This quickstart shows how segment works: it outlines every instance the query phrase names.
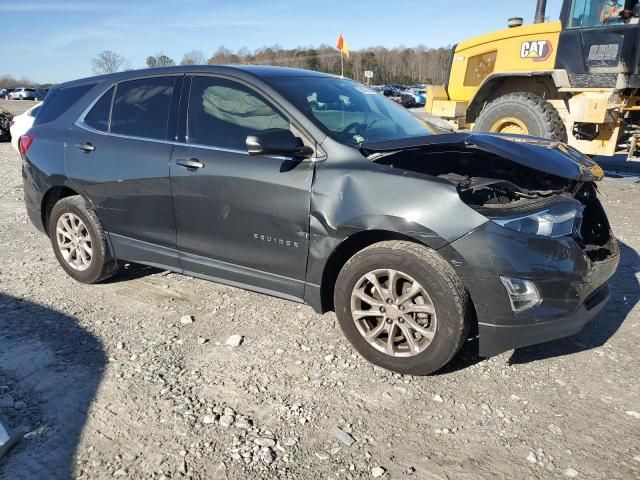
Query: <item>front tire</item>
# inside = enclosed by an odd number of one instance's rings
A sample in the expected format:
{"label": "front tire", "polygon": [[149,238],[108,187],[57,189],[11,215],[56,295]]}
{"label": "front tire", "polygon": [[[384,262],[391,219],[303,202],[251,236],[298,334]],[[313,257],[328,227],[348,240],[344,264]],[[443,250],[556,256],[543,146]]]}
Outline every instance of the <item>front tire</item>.
{"label": "front tire", "polygon": [[107,240],[99,220],[91,208],[81,196],[70,196],[62,199],[56,203],[52,209],[48,226],[49,234],[55,255],[62,267],[69,276],[82,283],[93,284],[104,280],[112,276],[117,270],[117,263],[110,251]]}
{"label": "front tire", "polygon": [[335,287],[334,302],[336,314],[345,336],[364,358],[376,365],[398,373],[414,375],[424,375],[437,371],[448,363],[459,350],[467,336],[471,322],[472,309],[469,297],[461,281],[451,266],[436,252],[423,246],[405,241],[386,241],[377,243],[355,254],[344,266],[338,276]]}
{"label": "front tire", "polygon": [[567,141],[566,130],[558,111],[548,102],[543,98],[535,94],[524,92],[517,92],[499,97],[487,105],[477,118],[474,129],[476,131],[499,133],[528,135],[546,138],[557,141]]}

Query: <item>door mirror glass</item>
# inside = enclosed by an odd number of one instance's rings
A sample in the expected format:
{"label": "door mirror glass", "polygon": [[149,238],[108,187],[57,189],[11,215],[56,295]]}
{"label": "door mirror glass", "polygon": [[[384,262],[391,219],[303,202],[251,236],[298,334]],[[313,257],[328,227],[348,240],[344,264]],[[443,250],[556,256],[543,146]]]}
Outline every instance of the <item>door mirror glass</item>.
{"label": "door mirror glass", "polygon": [[297,158],[307,158],[313,154],[313,149],[304,145],[301,139],[297,137],[288,129],[269,129],[246,137],[246,144],[247,150],[250,155],[274,155],[291,156]]}

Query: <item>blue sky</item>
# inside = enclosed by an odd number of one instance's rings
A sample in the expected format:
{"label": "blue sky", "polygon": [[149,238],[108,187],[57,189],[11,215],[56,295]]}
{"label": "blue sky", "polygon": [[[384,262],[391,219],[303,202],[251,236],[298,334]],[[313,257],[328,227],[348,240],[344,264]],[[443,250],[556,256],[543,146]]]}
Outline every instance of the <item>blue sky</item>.
{"label": "blue sky", "polygon": [[[184,53],[196,49],[209,56],[222,44],[233,51],[246,46],[249,50],[277,44],[286,48],[326,44],[333,45],[338,33],[342,32],[352,49],[381,45],[385,47],[426,45],[430,47],[447,46],[474,35],[504,28],[508,17],[521,16],[528,22],[532,21],[536,0],[451,0],[447,1],[335,0],[312,1],[306,0],[237,0],[233,1],[207,0],[97,0],[74,1],[38,0],[0,0],[0,28],[4,46],[0,60],[0,73],[26,77],[39,82],[58,82],[91,75],[90,61],[100,51],[110,49],[126,57],[134,68],[143,67],[146,57],[160,51],[179,61]],[[547,15],[553,19],[558,18],[561,0],[548,0]]]}

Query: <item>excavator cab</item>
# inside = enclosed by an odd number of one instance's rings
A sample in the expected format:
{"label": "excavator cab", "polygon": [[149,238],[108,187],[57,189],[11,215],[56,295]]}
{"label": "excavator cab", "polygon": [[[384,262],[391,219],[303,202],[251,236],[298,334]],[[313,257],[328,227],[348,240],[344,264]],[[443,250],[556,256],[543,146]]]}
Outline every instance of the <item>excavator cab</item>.
{"label": "excavator cab", "polygon": [[637,0],[565,0],[560,18],[563,27],[560,37],[555,68],[566,70],[573,86],[587,88],[640,88],[638,42],[640,35],[640,7]]}

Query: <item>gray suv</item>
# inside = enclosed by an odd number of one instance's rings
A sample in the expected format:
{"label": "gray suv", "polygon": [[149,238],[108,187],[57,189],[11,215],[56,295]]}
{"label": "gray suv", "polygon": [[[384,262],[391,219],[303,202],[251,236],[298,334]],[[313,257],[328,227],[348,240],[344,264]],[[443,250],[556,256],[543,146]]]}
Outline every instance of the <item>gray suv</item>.
{"label": "gray suv", "polygon": [[335,311],[346,337],[366,359],[389,370],[409,374],[428,374],[447,364],[471,334],[479,337],[479,354],[484,356],[573,334],[601,311],[610,296],[607,281],[618,265],[618,248],[595,190],[603,171],[588,158],[563,144],[530,137],[450,132],[433,126],[370,89],[350,80],[305,70],[252,66],[189,66],[126,72],[60,84],[50,91],[32,129],[20,139],[26,206],[32,222],[49,236],[60,265],[74,280],[97,283],[113,275],[123,261],[155,266],[308,304],[318,312]]}

